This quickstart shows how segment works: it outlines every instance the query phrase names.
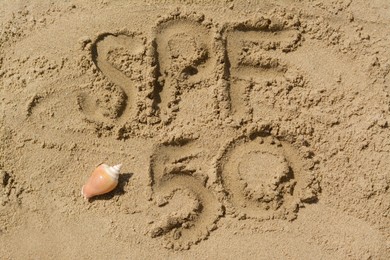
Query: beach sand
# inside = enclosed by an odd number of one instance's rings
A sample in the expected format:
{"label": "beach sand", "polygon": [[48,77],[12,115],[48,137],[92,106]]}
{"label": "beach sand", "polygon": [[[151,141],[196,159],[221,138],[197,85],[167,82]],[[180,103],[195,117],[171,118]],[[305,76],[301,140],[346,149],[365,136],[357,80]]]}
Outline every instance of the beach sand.
{"label": "beach sand", "polygon": [[[286,1],[124,1],[0,1],[0,259],[390,259],[390,4],[388,0]],[[102,163],[123,165],[117,188],[112,192],[85,200],[79,191],[93,170]]]}

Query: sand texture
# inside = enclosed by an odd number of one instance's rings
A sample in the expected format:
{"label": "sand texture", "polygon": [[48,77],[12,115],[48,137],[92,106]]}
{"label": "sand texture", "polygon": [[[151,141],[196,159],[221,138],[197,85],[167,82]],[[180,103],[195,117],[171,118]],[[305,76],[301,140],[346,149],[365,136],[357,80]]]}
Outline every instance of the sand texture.
{"label": "sand texture", "polygon": [[[0,259],[390,259],[390,2],[386,0],[365,1],[360,0],[212,1],[105,1],[23,1],[0,1]],[[102,163],[123,165],[118,186],[112,192],[85,200],[80,193],[81,188],[95,168]]]}

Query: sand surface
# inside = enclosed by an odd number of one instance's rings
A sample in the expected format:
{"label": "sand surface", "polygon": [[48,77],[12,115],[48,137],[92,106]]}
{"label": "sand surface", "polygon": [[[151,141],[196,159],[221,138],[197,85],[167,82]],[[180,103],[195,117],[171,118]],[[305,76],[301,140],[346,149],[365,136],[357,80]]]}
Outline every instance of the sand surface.
{"label": "sand surface", "polygon": [[[0,259],[381,259],[390,259],[390,2],[386,0],[350,0],[222,1],[218,4],[211,1],[0,1]],[[93,170],[101,163],[113,164],[124,163],[115,191],[85,201],[79,192]]]}

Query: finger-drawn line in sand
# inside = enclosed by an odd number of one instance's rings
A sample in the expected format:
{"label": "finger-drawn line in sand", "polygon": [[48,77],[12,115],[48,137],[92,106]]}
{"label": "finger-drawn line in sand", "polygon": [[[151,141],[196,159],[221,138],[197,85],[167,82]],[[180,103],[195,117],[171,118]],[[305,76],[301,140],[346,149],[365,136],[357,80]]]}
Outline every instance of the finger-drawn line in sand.
{"label": "finger-drawn line in sand", "polygon": [[298,30],[291,28],[281,28],[273,29],[271,22],[267,19],[261,19],[252,24],[242,23],[227,27],[226,32],[226,55],[227,73],[229,84],[229,92],[231,112],[235,117],[245,120],[251,114],[250,102],[249,102],[251,91],[255,82],[264,82],[271,79],[274,80],[282,77],[288,69],[288,65],[283,61],[283,57],[286,53],[295,49],[298,45],[301,39],[301,35]]}
{"label": "finger-drawn line in sand", "polygon": [[274,219],[286,219],[291,220],[296,218],[298,210],[302,202],[309,202],[316,199],[315,178],[305,166],[300,157],[292,146],[286,142],[280,141],[274,137],[266,134],[261,133],[257,135],[249,137],[243,136],[232,140],[227,146],[218,161],[218,175],[224,188],[228,194],[228,206],[232,207],[238,213],[244,214],[245,217],[261,220]]}
{"label": "finger-drawn line in sand", "polygon": [[166,122],[171,121],[174,114],[178,109],[179,103],[183,97],[181,94],[185,91],[196,91],[197,86],[202,86],[201,82],[207,80],[215,73],[216,57],[211,34],[210,29],[206,28],[200,21],[194,21],[190,19],[183,18],[181,19],[174,19],[165,21],[157,25],[155,29],[156,54],[159,66],[159,76],[158,83],[160,86],[160,92],[159,94],[161,103],[159,105],[161,119]]}
{"label": "finger-drawn line in sand", "polygon": [[96,40],[92,45],[91,52],[92,59],[96,66],[108,81],[103,83],[105,89],[109,90],[110,94],[106,93],[105,95],[100,96],[98,91],[87,94],[81,94],[78,101],[80,108],[87,116],[91,121],[104,122],[112,122],[113,119],[118,123],[126,122],[135,117],[137,96],[136,81],[134,77],[132,69],[140,58],[144,55],[144,44],[142,38],[134,35],[117,34],[109,33],[105,33],[98,36]]}
{"label": "finger-drawn line in sand", "polygon": [[150,233],[152,237],[158,237],[162,236],[165,241],[165,247],[175,249],[186,249],[206,238],[212,230],[214,225],[222,214],[221,207],[217,200],[209,189],[205,187],[207,176],[203,174],[207,167],[203,157],[203,149],[194,142],[186,142],[182,144],[168,144],[157,146],[151,159],[150,168],[150,174],[153,194],[153,198],[159,207],[160,217],[158,222],[154,223]]}

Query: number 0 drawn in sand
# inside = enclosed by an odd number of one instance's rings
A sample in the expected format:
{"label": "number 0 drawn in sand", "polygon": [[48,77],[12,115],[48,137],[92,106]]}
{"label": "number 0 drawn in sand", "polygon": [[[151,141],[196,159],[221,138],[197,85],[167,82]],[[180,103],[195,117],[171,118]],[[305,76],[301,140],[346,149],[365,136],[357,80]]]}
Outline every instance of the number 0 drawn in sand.
{"label": "number 0 drawn in sand", "polygon": [[313,177],[305,167],[299,156],[295,151],[293,147],[286,142],[282,142],[271,136],[264,135],[253,138],[241,137],[233,140],[224,152],[219,160],[219,166],[218,173],[224,188],[229,193],[228,200],[238,213],[244,213],[246,217],[260,220],[275,219],[295,219],[300,201],[307,201],[317,198],[311,187],[314,181]]}
{"label": "number 0 drawn in sand", "polygon": [[[132,62],[144,54],[144,46],[141,38],[122,34],[116,34],[106,33],[99,36],[92,47],[92,59],[96,66],[104,76],[108,80],[104,87],[109,88],[111,92],[115,96],[99,97],[99,92],[80,96],[80,106],[82,110],[91,120],[101,122],[108,122],[115,120],[119,123],[125,122],[133,118],[136,111],[137,91],[134,80],[132,78],[132,66],[135,66],[136,62]],[[94,94],[97,96],[92,96]]]}

